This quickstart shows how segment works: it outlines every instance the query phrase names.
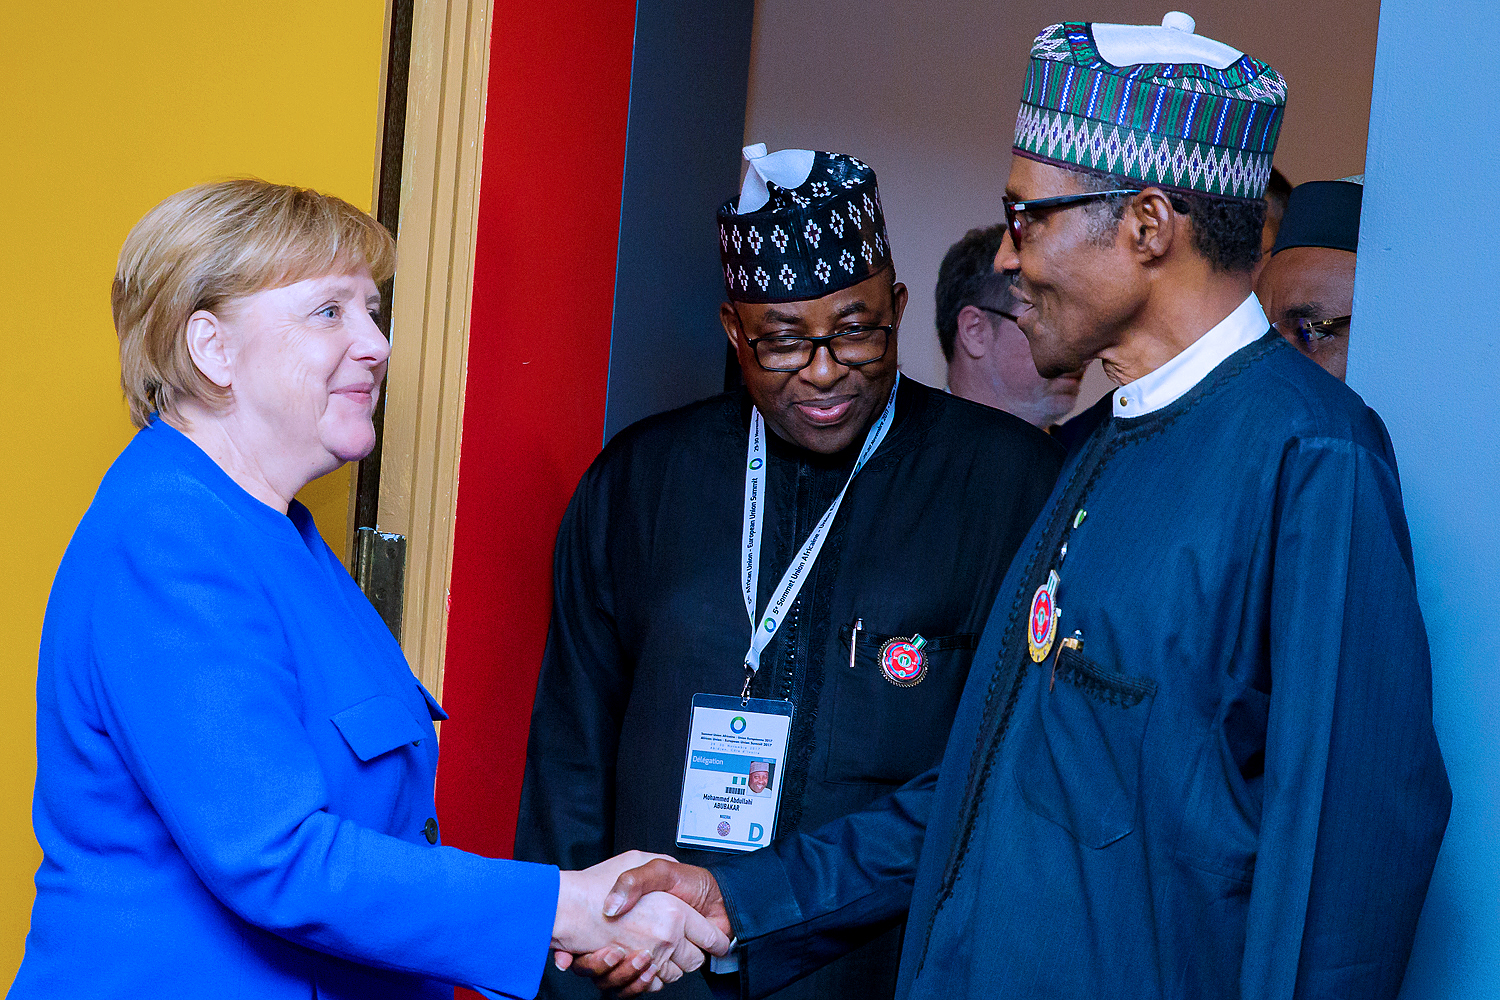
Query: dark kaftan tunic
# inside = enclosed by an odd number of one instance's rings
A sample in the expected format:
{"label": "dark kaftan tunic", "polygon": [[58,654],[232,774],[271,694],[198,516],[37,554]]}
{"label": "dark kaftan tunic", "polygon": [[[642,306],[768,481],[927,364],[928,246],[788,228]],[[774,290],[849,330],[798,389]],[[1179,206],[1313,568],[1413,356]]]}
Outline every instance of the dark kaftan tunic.
{"label": "dark kaftan tunic", "polygon": [[[515,856],[581,869],[629,848],[668,853],[699,863],[726,855],[674,846],[691,702],[695,693],[739,694],[751,627],[738,584],[749,402],[736,392],[643,421],[618,434],[585,475],[564,519],[557,544],[553,619],[534,709]],[[798,602],[764,655],[752,694],[792,700],[796,706],[778,830],[810,829],[861,808],[936,764],[942,753],[984,620],[1006,567],[1053,486],[1062,449],[1019,419],[902,379],[892,430],[852,484]],[[861,442],[839,455],[822,457],[771,436],[759,609],[793,555],[847,480]],[[787,998],[891,997],[901,942],[894,912],[880,924],[888,933],[786,993]],[[913,687],[898,687],[883,677],[876,655],[885,638],[918,634],[927,639],[928,675]],[[588,981],[550,969],[543,995],[598,996]],[[703,978],[690,975],[662,995],[707,996]],[[856,619],[864,622],[850,667],[849,635]]]}

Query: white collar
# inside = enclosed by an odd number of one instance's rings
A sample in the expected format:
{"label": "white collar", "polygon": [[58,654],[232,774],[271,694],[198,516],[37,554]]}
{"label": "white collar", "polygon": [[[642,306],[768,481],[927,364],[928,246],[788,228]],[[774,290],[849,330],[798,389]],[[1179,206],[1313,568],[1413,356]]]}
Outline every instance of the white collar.
{"label": "white collar", "polygon": [[1143,416],[1171,404],[1189,391],[1229,356],[1263,336],[1271,327],[1257,298],[1252,294],[1225,318],[1183,351],[1155,370],[1117,389],[1113,394],[1113,416],[1127,418]]}

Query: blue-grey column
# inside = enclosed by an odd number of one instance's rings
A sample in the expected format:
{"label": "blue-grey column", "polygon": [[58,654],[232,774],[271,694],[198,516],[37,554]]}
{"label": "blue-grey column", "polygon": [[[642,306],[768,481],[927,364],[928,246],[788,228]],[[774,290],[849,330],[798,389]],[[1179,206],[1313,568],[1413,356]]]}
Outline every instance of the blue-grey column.
{"label": "blue-grey column", "polygon": [[1381,7],[1348,372],[1349,382],[1384,419],[1394,440],[1414,547],[1419,590],[1432,648],[1436,726],[1454,791],[1452,815],[1402,993],[1409,999],[1500,997],[1500,81],[1500,8],[1479,0],[1384,0]]}
{"label": "blue-grey column", "polygon": [[719,392],[725,380],[726,341],[717,315],[724,293],[715,216],[719,204],[737,192],[745,118],[753,9],[753,0],[718,0],[690,3],[638,0],[636,20],[604,439],[638,419]]}

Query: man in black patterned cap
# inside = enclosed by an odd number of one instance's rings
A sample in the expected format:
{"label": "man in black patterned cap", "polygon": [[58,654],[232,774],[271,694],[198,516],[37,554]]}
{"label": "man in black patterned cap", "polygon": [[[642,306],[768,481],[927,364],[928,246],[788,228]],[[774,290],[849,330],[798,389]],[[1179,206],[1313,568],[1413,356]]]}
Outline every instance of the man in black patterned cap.
{"label": "man in black patterned cap", "polygon": [[[701,863],[855,811],[934,765],[941,755],[985,616],[1009,561],[1052,487],[1062,452],[1046,435],[1015,417],[929,388],[897,374],[897,342],[907,292],[895,274],[874,172],[848,155],[752,146],[743,192],[720,209],[718,224],[727,295],[720,318],[743,371],[744,389],[646,419],[619,433],[587,471],[564,518],[556,549],[553,617],[533,714],[515,856],[574,868],[635,847]],[[747,750],[743,760],[724,762],[713,800],[732,807],[694,827],[684,768],[699,698],[745,695],[792,711],[782,752]],[[894,989],[901,931],[893,918],[884,934],[776,996],[790,998],[890,997]],[[596,996],[588,981],[549,970],[542,994]],[[763,797],[736,793],[754,761],[775,774]],[[708,996],[705,980],[691,976],[665,988],[672,996]],[[758,716],[734,714],[732,741]]]}

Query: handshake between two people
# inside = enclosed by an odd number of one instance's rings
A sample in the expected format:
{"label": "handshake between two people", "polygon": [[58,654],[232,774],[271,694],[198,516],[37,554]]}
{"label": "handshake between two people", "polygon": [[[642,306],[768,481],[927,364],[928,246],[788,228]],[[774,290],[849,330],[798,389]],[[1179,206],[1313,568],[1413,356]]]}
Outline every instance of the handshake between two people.
{"label": "handshake between two people", "polygon": [[633,850],[581,871],[562,871],[552,942],[556,967],[591,977],[600,990],[616,989],[623,998],[654,991],[703,965],[706,954],[725,956],[730,948],[728,917],[718,885],[708,870],[676,862],[668,857]]}

